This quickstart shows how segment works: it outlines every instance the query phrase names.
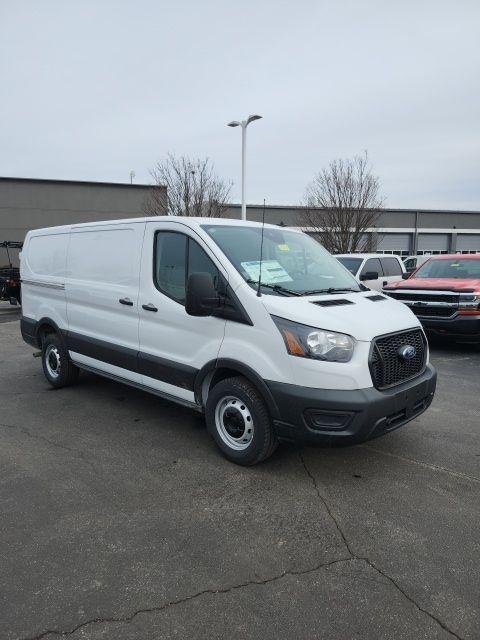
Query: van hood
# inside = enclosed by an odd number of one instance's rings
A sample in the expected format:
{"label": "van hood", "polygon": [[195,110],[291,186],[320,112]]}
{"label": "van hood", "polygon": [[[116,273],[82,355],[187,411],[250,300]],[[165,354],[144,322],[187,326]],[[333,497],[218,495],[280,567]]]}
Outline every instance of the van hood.
{"label": "van hood", "polygon": [[454,278],[408,278],[407,280],[403,280],[390,284],[384,288],[385,290],[394,289],[420,289],[458,291],[480,291],[480,279],[464,278],[466,279]]}
{"label": "van hood", "polygon": [[[300,297],[283,297],[271,295],[262,295],[263,305],[270,314],[313,327],[347,334],[360,341],[370,341],[377,336],[421,326],[419,321],[409,308],[402,303],[372,291],[365,292],[329,295],[319,295]],[[330,305],[333,301],[347,301],[347,304]],[[316,302],[327,302],[330,306],[321,306]],[[372,297],[381,297],[381,300],[371,300]]]}

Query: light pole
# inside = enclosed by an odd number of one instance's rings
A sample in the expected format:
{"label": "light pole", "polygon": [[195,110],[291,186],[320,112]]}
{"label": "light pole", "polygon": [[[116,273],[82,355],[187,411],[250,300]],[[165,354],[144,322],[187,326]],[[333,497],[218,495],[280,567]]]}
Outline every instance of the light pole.
{"label": "light pole", "polygon": [[229,122],[227,126],[234,127],[241,126],[242,130],[242,194],[241,217],[242,220],[246,220],[246,202],[245,198],[246,180],[246,133],[247,127],[250,123],[263,117],[259,115],[250,115],[246,120],[238,121],[233,121]]}

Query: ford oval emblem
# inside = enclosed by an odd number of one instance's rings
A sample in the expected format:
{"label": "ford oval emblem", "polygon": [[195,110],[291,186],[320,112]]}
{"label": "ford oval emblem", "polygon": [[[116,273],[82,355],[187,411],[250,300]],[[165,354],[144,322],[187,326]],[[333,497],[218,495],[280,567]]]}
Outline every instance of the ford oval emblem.
{"label": "ford oval emblem", "polygon": [[410,345],[404,345],[399,348],[397,354],[398,352],[398,356],[404,360],[408,361],[414,358],[416,354],[416,349],[414,346]]}

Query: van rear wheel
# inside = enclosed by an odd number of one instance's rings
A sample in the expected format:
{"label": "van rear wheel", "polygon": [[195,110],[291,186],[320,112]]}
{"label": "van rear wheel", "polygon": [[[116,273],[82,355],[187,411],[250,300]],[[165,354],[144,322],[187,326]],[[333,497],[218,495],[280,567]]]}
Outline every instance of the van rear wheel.
{"label": "van rear wheel", "polygon": [[74,384],[78,378],[79,370],[71,361],[66,348],[60,337],[57,334],[51,333],[45,336],[42,343],[42,362],[44,374],[49,383],[55,388],[60,388]]}
{"label": "van rear wheel", "polygon": [[277,446],[277,441],[268,409],[262,397],[258,391],[245,377],[233,377],[221,381],[210,391],[206,406],[206,420],[208,429],[224,456],[231,461],[241,465],[250,466],[258,463],[271,456]]}

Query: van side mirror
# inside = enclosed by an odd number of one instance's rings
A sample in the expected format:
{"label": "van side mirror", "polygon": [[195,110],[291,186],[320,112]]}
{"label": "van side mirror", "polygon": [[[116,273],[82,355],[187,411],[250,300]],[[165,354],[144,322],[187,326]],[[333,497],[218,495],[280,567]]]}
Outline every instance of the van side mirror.
{"label": "van side mirror", "polygon": [[202,272],[190,274],[187,281],[185,308],[188,315],[202,317],[211,316],[216,309],[218,309],[220,300],[214,285],[213,279],[210,273]]}
{"label": "van side mirror", "polygon": [[411,271],[407,271],[407,272],[402,274],[402,279],[404,280],[408,279],[413,271],[412,269]]}
{"label": "van side mirror", "polygon": [[377,280],[379,276],[378,272],[372,271],[368,271],[360,275],[360,281],[373,280]]}

